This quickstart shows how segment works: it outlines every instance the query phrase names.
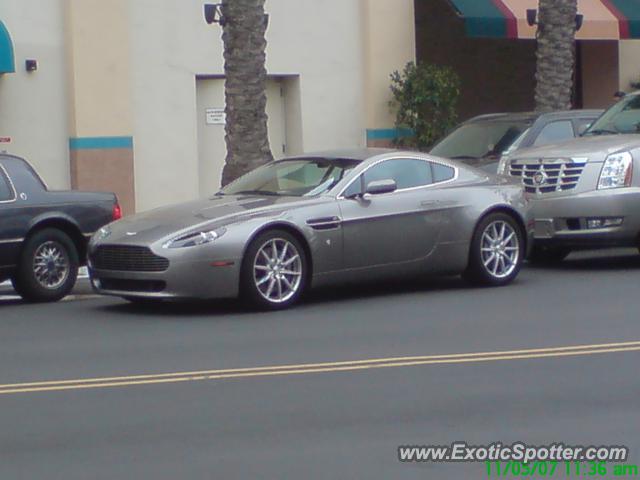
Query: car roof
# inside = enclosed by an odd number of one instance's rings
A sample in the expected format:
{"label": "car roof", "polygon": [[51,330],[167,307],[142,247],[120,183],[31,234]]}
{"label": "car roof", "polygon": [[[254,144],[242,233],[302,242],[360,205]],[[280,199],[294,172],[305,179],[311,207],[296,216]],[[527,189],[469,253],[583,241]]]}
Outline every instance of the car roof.
{"label": "car roof", "polygon": [[397,151],[399,150],[379,148],[354,148],[350,149],[339,149],[307,153],[286,158],[287,160],[294,159],[311,159],[315,158],[337,160],[344,160],[363,161],[377,156],[399,152]]}
{"label": "car roof", "polygon": [[530,121],[532,122],[544,117],[557,118],[561,117],[566,118],[596,117],[602,114],[603,110],[601,109],[581,109],[577,110],[567,110],[547,112],[510,112],[487,114],[474,117],[463,123],[473,123],[487,121]]}

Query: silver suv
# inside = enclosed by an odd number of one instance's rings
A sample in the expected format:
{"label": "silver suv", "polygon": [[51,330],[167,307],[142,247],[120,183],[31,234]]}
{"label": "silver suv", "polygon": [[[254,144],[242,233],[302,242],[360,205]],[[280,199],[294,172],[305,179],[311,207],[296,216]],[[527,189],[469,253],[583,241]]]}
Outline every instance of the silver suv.
{"label": "silver suv", "polygon": [[565,143],[518,151],[501,161],[498,172],[522,179],[525,190],[531,197],[535,222],[534,234],[535,242],[531,258],[535,261],[559,261],[565,258],[572,250],[624,246],[639,246],[640,234],[640,92],[628,95],[608,110],[579,138]]}

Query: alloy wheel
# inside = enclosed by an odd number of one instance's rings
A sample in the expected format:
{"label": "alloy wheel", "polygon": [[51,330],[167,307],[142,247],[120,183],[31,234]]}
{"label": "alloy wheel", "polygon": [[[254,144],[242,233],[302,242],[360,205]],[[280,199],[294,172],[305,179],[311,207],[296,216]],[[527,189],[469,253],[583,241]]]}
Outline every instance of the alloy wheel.
{"label": "alloy wheel", "polygon": [[301,254],[293,243],[283,238],[271,238],[258,249],[253,266],[253,275],[256,288],[262,297],[271,303],[278,304],[286,302],[298,292],[302,283],[303,269]]}
{"label": "alloy wheel", "polygon": [[487,272],[492,276],[499,279],[505,278],[512,274],[517,267],[520,257],[520,248],[518,235],[514,228],[508,223],[502,220],[496,220],[488,225],[483,232],[481,242],[481,256],[482,262]]}

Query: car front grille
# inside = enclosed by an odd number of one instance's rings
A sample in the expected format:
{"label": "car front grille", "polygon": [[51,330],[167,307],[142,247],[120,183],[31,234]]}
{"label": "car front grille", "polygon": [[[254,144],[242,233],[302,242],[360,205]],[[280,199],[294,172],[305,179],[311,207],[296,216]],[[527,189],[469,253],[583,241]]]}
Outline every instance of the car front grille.
{"label": "car front grille", "polygon": [[96,251],[91,255],[91,262],[94,269],[101,270],[121,271],[134,272],[165,272],[169,267],[169,260],[163,257],[156,255],[147,247],[119,245],[104,245],[97,247]]}
{"label": "car front grille", "polygon": [[521,178],[526,191],[530,193],[541,194],[573,190],[577,185],[585,168],[586,162],[576,162],[570,159],[541,159],[539,160],[515,160],[510,164],[509,173],[511,176]]}

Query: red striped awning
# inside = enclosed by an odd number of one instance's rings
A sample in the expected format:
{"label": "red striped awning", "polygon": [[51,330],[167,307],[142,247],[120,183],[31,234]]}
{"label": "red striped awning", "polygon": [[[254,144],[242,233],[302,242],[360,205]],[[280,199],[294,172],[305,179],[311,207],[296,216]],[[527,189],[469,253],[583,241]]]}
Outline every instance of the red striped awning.
{"label": "red striped awning", "polygon": [[[521,38],[528,39],[535,38],[536,26],[528,26],[526,10],[538,8],[538,0],[449,0],[464,19],[467,35],[474,37],[513,38]],[[640,0],[578,0],[578,13],[583,15],[584,20],[582,28],[577,32],[576,38],[586,40],[601,40],[640,39]]]}

